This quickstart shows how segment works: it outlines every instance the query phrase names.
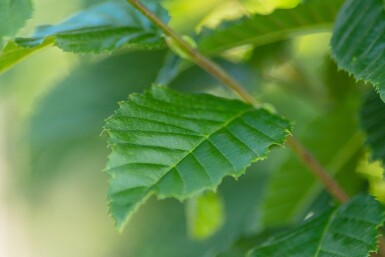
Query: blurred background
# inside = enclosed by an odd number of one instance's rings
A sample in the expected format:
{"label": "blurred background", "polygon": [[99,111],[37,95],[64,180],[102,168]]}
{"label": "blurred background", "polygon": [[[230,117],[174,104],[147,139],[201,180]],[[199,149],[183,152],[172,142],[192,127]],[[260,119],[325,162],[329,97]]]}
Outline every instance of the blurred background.
{"label": "blurred background", "polygon": [[[203,257],[216,256],[241,238],[253,237],[271,227],[278,228],[288,226],[308,213],[323,208],[313,204],[316,199],[327,203],[331,200],[314,179],[291,155],[286,149],[274,149],[267,160],[254,165],[237,181],[228,177],[219,188],[217,200],[224,210],[222,226],[211,236],[203,240],[195,237],[188,231],[187,206],[175,200],[158,200],[151,198],[134,216],[122,234],[115,231],[113,220],[109,217],[106,199],[108,176],[102,172],[107,159],[106,134],[101,134],[104,121],[118,107],[117,102],[125,100],[129,93],[142,91],[154,82],[167,56],[166,50],[148,52],[120,50],[110,55],[73,55],[52,47],[27,59],[0,76],[0,257],[181,257]],[[384,200],[385,188],[381,179],[382,171],[378,163],[369,163],[366,151],[363,147],[364,136],[358,128],[358,114],[362,99],[368,89],[337,70],[329,55],[330,33],[322,32],[251,49],[247,47],[226,53],[217,60],[258,98],[296,123],[295,132],[351,194],[367,189]],[[171,26],[182,34],[192,34],[204,26],[216,26],[220,21],[254,13],[267,14],[278,8],[294,8],[300,0],[198,0],[192,1],[174,0],[164,2],[172,17]],[[97,1],[82,0],[56,1],[34,0],[34,16],[19,34],[25,36],[31,34],[37,25],[55,24]],[[232,96],[214,80],[197,67],[190,67],[170,83],[171,87],[184,91],[207,92],[228,97]],[[294,183],[300,185],[293,191],[294,199],[285,199],[285,193]],[[345,176],[349,176],[349,184],[344,183]]]}

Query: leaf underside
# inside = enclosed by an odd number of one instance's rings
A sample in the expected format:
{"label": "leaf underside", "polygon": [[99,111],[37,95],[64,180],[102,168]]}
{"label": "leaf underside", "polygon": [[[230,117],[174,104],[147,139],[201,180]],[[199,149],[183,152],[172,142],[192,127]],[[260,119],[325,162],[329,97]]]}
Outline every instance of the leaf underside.
{"label": "leaf underside", "polygon": [[121,103],[121,107],[114,115],[107,119],[105,128],[110,136],[110,142],[112,150],[107,167],[107,171],[111,176],[108,198],[110,202],[110,211],[120,230],[132,212],[151,194],[156,194],[159,198],[174,197],[181,200],[208,189],[214,190],[225,176],[230,175],[236,177],[240,176],[251,163],[266,157],[269,147],[276,144],[281,145],[289,132],[290,124],[285,120],[263,109],[256,109],[251,106],[236,100],[229,100],[207,95],[192,95],[179,93],[163,87],[154,87],[142,95],[134,94],[129,97],[128,101]]}
{"label": "leaf underside", "polygon": [[380,234],[378,229],[385,220],[383,207],[370,196],[361,195],[338,208],[328,211],[321,215],[306,222],[293,230],[271,239],[261,246],[253,250],[249,253],[248,257],[283,257],[366,257],[377,249],[377,238]]}
{"label": "leaf underside", "polygon": [[371,92],[366,98],[362,107],[360,115],[361,126],[364,130],[367,136],[366,143],[372,151],[372,158],[375,160],[381,160],[384,165],[385,163],[385,104],[382,102],[377,93]]}
{"label": "leaf underside", "polygon": [[[32,53],[51,45],[55,45],[65,51],[77,53],[100,53],[114,50],[125,46],[129,48],[142,49],[140,48],[149,49],[158,48],[164,46],[164,42],[162,38],[162,32],[155,26],[143,15],[127,3],[123,2],[107,2],[90,8],[72,17],[60,24],[52,26],[43,26],[38,28],[34,35],[30,38],[18,38],[8,43],[0,54],[0,72],[10,67],[19,61]],[[160,6],[156,1],[148,0],[146,5],[152,11],[161,19],[167,23],[169,19],[167,11]]]}
{"label": "leaf underside", "polygon": [[250,18],[246,17],[237,20],[225,22],[217,28],[212,30],[204,29],[201,35],[201,39],[199,43],[199,47],[202,52],[210,54],[216,53],[239,46],[248,44],[261,45],[271,43],[285,39],[291,36],[303,33],[316,32],[331,28],[339,9],[344,1],[340,0],[327,1],[321,0],[314,0],[300,5],[294,9],[286,10],[278,10],[269,15],[255,15]]}
{"label": "leaf underside", "polygon": [[338,15],[331,43],[333,57],[336,61],[339,67],[354,75],[357,80],[363,80],[372,83],[380,94],[383,101],[385,101],[385,77],[383,72],[385,67],[385,12],[382,0],[348,0],[343,7]]}

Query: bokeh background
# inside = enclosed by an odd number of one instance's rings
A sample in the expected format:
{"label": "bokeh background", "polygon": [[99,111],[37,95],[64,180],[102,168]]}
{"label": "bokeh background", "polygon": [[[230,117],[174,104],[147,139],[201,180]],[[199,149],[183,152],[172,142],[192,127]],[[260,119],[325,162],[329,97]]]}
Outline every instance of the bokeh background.
{"label": "bokeh background", "polygon": [[[101,133],[104,120],[118,107],[117,102],[126,99],[129,93],[142,91],[154,81],[166,55],[165,51],[145,52],[129,52],[123,49],[112,54],[98,55],[76,55],[51,48],[29,58],[0,76],[0,257],[188,257],[215,256],[241,237],[248,237],[264,230],[267,225],[288,225],[309,209],[318,210],[310,204],[316,199],[329,199],[322,189],[291,156],[286,150],[273,150],[270,158],[251,167],[247,174],[236,181],[231,178],[225,179],[218,192],[225,208],[224,224],[213,236],[205,240],[193,239],[187,230],[185,205],[174,200],[158,200],[151,198],[135,215],[121,235],[115,230],[113,221],[108,215],[106,196],[108,177],[102,171],[107,159],[106,135]],[[363,136],[357,129],[357,116],[363,92],[369,90],[363,85],[359,85],[347,76],[338,72],[328,56],[330,33],[320,32],[255,49],[251,54],[247,47],[229,53],[217,60],[262,100],[273,104],[278,111],[297,123],[295,131],[326,165],[343,183],[345,175],[357,177],[344,187],[352,194],[366,187],[382,199],[385,191],[381,177],[382,171],[377,163],[369,163],[366,151],[362,148]],[[254,13],[267,14],[277,8],[294,8],[300,0],[196,0],[192,1],[174,0],[164,2],[172,17],[171,26],[181,33],[190,34],[204,26],[216,26],[220,21]],[[54,24],[98,1],[74,0],[62,1],[34,0],[34,16],[18,35],[30,35],[37,25]],[[180,90],[208,92],[229,97],[228,93],[209,76],[196,67],[191,67],[169,85]],[[268,208],[278,198],[271,195],[272,189],[283,186],[273,179],[279,176],[288,183],[296,178],[299,185],[315,184],[308,192],[295,209],[282,207],[278,209]],[[278,218],[283,224],[273,224]]]}

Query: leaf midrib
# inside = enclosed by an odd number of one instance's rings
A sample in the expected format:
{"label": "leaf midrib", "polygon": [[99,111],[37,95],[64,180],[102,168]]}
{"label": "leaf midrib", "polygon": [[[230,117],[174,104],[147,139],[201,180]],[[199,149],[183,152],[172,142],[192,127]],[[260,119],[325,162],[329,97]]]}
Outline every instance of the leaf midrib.
{"label": "leaf midrib", "polygon": [[166,171],[164,173],[145,193],[146,195],[150,193],[154,190],[154,186],[155,186],[164,178],[169,174],[169,172],[175,168],[184,160],[205,142],[208,141],[211,136],[217,133],[221,130],[225,128],[231,123],[248,113],[256,110],[255,108],[251,107],[241,112],[227,121],[221,126],[209,135],[205,135],[203,136],[201,141],[197,143],[197,145],[191,150],[187,152],[185,156],[180,159],[177,163],[172,166]]}
{"label": "leaf midrib", "polygon": [[[313,34],[322,31],[331,32],[334,22],[326,22],[324,23],[319,23],[315,26],[311,25],[290,29],[282,30],[278,32],[274,32],[263,34],[257,35],[244,40],[240,40],[234,43],[230,44],[226,44],[226,46],[221,47],[205,47],[203,42],[201,50],[207,54],[213,54],[233,48],[243,45],[249,44],[253,44],[255,46],[260,46],[272,43],[277,42],[284,38],[293,37],[300,35],[309,34]],[[206,40],[212,41],[208,37]],[[209,48],[206,51],[205,48]],[[209,44],[212,45],[212,43]]]}
{"label": "leaf midrib", "polygon": [[333,211],[333,212],[329,217],[326,225],[323,231],[322,232],[317,249],[316,250],[314,257],[318,257],[322,250],[322,246],[324,242],[326,236],[333,220],[338,210],[339,209],[337,209]]}

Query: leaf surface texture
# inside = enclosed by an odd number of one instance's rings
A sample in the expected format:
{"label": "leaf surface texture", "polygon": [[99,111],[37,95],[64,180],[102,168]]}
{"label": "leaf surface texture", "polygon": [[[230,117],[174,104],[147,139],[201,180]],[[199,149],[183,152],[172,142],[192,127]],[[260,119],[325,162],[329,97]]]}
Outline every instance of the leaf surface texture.
{"label": "leaf surface texture", "polygon": [[356,79],[372,83],[380,94],[383,101],[385,101],[385,77],[383,72],[385,67],[385,12],[382,0],[348,0],[344,5],[338,15],[331,44],[333,56],[340,68],[345,70],[354,75]]}
{"label": "leaf surface texture", "polygon": [[293,230],[276,237],[258,247],[251,252],[247,257],[273,257],[277,256],[296,257],[366,257],[377,249],[377,238],[380,234],[378,229],[384,221],[384,211],[382,206],[370,196],[362,195],[355,198],[338,208],[328,211],[321,215],[306,222]]}
{"label": "leaf surface texture", "polygon": [[122,228],[131,213],[149,196],[154,193],[160,198],[173,197],[181,200],[207,189],[214,190],[221,182],[224,177],[230,175],[236,177],[240,176],[251,163],[260,159],[265,158],[270,146],[283,144],[290,128],[289,122],[263,109],[258,109],[236,100],[229,100],[207,95],[192,95],[179,93],[163,87],[154,87],[142,95],[134,94],[129,97],[128,101],[121,103],[121,108],[107,120],[105,128],[109,132],[112,150],[107,167],[107,171],[111,176],[109,195],[110,210],[117,223],[117,228]]}

